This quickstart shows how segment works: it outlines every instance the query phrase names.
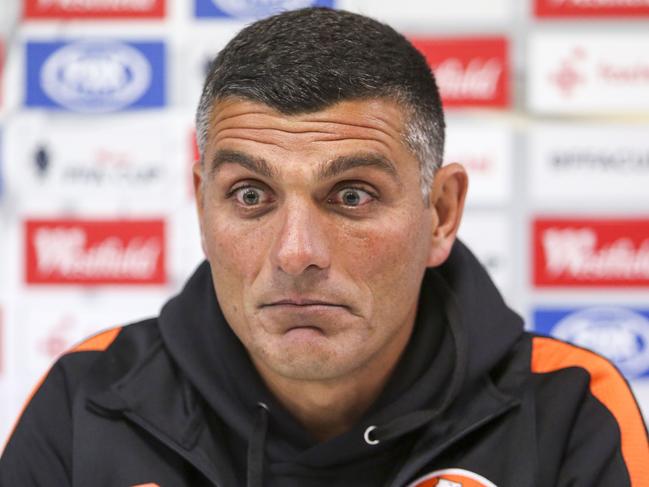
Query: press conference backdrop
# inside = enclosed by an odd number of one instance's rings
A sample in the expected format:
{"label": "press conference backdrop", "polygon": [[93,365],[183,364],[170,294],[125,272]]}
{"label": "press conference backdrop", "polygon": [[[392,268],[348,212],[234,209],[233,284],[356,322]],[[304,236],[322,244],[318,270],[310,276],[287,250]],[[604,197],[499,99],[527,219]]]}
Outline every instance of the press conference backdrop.
{"label": "press conference backdrop", "polygon": [[460,235],[484,263],[510,305],[526,318],[528,327],[591,348],[611,358],[631,382],[647,418],[649,406],[649,0],[0,0],[0,398],[0,438],[5,438],[30,391],[57,356],[99,330],[156,314],[163,302],[180,287],[202,258],[192,197],[190,164],[197,158],[192,119],[209,61],[236,31],[252,20],[281,10],[314,5],[348,9],[383,19],[410,37],[426,56],[437,76],[448,117],[446,160],[463,162],[471,176],[468,206]]}

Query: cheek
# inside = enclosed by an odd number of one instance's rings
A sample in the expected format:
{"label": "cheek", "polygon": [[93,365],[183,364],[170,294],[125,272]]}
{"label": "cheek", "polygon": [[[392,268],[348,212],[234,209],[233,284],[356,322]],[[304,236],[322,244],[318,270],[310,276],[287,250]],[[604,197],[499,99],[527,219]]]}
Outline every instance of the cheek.
{"label": "cheek", "polygon": [[343,239],[336,242],[338,257],[345,261],[345,268],[355,279],[364,281],[376,298],[386,295],[391,295],[390,302],[394,303],[394,295],[409,295],[419,288],[421,276],[425,268],[428,251],[427,223],[423,217],[414,217],[408,212],[401,212],[384,219],[378,224],[359,227],[352,224],[342,228]]}
{"label": "cheek", "polygon": [[254,221],[242,225],[240,221],[235,222],[224,213],[216,209],[205,213],[203,222],[205,245],[208,257],[216,276],[229,281],[236,279],[236,282],[228,282],[229,286],[250,282],[257,274],[261,268],[266,251],[266,246],[269,233],[263,226]]}

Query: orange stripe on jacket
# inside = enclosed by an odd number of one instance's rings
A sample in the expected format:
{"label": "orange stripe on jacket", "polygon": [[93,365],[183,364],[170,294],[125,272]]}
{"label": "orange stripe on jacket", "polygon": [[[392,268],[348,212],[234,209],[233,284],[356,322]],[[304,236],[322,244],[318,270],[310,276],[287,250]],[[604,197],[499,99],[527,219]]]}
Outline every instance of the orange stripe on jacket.
{"label": "orange stripe on jacket", "polygon": [[609,410],[616,420],[620,429],[622,454],[633,486],[649,486],[649,445],[643,420],[629,387],[616,369],[607,360],[592,352],[549,338],[537,338],[533,338],[533,344],[531,368],[533,373],[547,373],[570,367],[579,367],[585,369],[591,377],[590,386],[591,393]]}
{"label": "orange stripe on jacket", "polygon": [[[121,331],[123,327],[117,327],[99,333],[85,340],[63,354],[85,351],[105,351],[113,342]],[[20,419],[24,413],[27,406],[31,401],[38,390],[41,388],[51,369],[49,369],[40,379],[37,384],[32,390],[24,404],[12,428],[10,433],[5,441],[1,452],[5,449],[9,440],[13,435]]]}

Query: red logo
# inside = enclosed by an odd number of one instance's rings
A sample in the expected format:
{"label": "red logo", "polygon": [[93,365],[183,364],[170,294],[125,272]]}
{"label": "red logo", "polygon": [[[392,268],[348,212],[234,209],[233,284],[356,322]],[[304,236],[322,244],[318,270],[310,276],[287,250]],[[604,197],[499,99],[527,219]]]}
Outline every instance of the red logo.
{"label": "red logo", "polygon": [[485,478],[475,473],[462,469],[453,468],[435,471],[420,478],[408,485],[407,487],[496,487],[494,484]]}
{"label": "red logo", "polygon": [[89,19],[162,18],[165,14],[165,0],[73,0],[25,0],[23,14],[24,19]]}
{"label": "red logo", "polygon": [[628,17],[649,16],[649,0],[535,0],[534,10],[537,17]]}
{"label": "red logo", "polygon": [[149,284],[164,284],[166,280],[164,222],[160,220],[128,220],[106,221],[66,220],[30,220],[25,223],[25,251],[26,259],[25,275],[27,284],[74,284],[93,285],[116,284],[132,285]]}
{"label": "red logo", "polygon": [[481,107],[506,108],[510,105],[508,40],[503,37],[489,37],[485,38],[451,38],[447,39],[417,38],[411,39],[413,43],[425,56],[435,75],[445,107]]}
{"label": "red logo", "polygon": [[534,260],[533,280],[536,286],[627,286],[642,287],[649,286],[649,219],[591,220],[550,220],[540,219],[535,221],[533,226],[534,240],[533,244]]}
{"label": "red logo", "polygon": [[574,48],[567,57],[560,59],[561,64],[558,69],[550,75],[551,81],[556,85],[563,96],[567,98],[571,96],[576,88],[587,81],[581,70],[581,61],[586,58],[586,54],[583,48]]}

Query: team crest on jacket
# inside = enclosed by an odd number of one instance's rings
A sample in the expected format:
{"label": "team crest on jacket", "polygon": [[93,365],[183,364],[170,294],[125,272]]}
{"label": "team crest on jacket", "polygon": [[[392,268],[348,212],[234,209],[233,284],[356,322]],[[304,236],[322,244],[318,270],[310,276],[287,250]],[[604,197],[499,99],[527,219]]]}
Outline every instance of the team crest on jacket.
{"label": "team crest on jacket", "polygon": [[450,468],[431,472],[409,484],[407,487],[497,487],[494,483],[475,473],[463,469],[455,468]]}

